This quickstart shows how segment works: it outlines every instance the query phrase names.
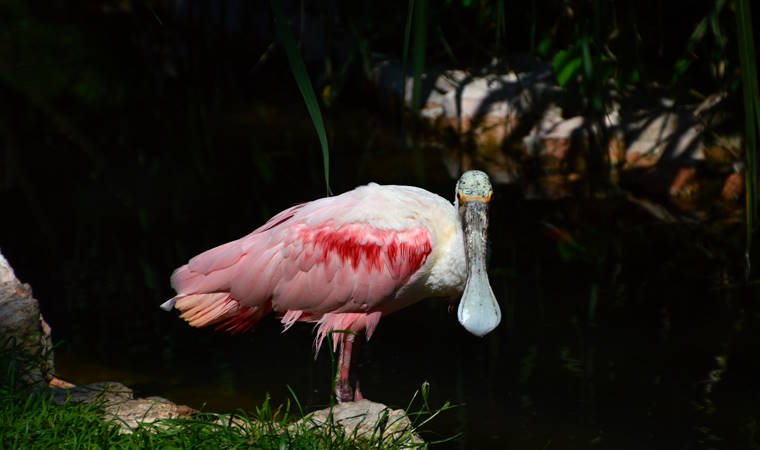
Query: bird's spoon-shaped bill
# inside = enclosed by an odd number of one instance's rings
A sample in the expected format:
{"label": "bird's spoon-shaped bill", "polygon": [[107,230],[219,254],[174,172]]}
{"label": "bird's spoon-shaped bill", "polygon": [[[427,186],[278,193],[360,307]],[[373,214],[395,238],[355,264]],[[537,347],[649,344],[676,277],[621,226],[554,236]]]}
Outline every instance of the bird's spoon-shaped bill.
{"label": "bird's spoon-shaped bill", "polygon": [[465,252],[468,268],[467,282],[458,309],[458,321],[471,333],[481,337],[493,330],[500,323],[501,317],[500,309],[489,282],[486,269],[486,245],[488,221],[487,211],[488,203],[484,201],[470,200],[459,204],[465,240]]}

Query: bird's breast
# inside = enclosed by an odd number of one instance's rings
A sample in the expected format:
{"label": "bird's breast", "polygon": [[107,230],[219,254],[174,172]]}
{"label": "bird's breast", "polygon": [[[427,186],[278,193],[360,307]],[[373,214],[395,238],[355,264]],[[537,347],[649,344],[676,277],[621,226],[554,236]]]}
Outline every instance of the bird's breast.
{"label": "bird's breast", "polygon": [[426,272],[420,281],[424,285],[426,297],[455,297],[463,291],[466,280],[466,262],[464,250],[464,242],[462,229],[456,218],[456,214],[453,209],[447,214],[443,215],[430,224],[431,232],[434,236],[435,244]]}

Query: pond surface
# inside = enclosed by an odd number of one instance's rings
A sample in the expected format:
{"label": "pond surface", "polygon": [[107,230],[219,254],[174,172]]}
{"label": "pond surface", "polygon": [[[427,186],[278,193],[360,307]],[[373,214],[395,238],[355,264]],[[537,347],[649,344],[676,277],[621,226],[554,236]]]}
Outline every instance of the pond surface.
{"label": "pond surface", "polygon": [[[679,225],[662,225],[622,199],[552,202],[526,202],[510,189],[497,188],[492,215],[491,283],[505,315],[501,327],[483,339],[473,337],[461,327],[445,301],[426,301],[382,320],[369,345],[363,346],[358,367],[366,397],[403,408],[423,382],[429,382],[433,407],[448,401],[459,406],[430,423],[428,440],[463,434],[444,448],[615,448],[751,448],[759,442],[755,432],[760,416],[759,355],[760,347],[758,289],[739,287],[740,261],[733,261],[731,241],[742,228],[730,225],[712,233]],[[80,383],[109,379],[124,381],[142,395],[162,395],[176,402],[212,411],[252,410],[269,393],[276,404],[288,400],[288,385],[308,409],[326,405],[330,394],[330,356],[324,349],[314,361],[312,326],[300,324],[283,334],[278,321],[268,317],[255,332],[237,337],[188,327],[173,314],[162,313],[155,302],[139,302],[139,311],[124,311],[122,323],[105,305],[76,320],[80,327],[56,338],[66,341],[56,354],[59,376]],[[556,241],[544,221],[562,227],[574,241]],[[130,301],[118,296],[97,300],[104,303]]]}

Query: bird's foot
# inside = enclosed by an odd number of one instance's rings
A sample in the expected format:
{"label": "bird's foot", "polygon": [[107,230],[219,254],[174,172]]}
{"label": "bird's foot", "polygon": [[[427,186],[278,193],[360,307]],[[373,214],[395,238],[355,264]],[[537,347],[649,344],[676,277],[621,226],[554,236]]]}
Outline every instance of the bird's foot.
{"label": "bird's foot", "polygon": [[336,385],[335,392],[338,403],[350,402],[355,401],[359,401],[364,399],[359,387],[359,382],[357,381],[354,389],[348,381],[337,380]]}
{"label": "bird's foot", "polygon": [[338,403],[351,402],[355,400],[355,393],[350,384],[347,380],[338,379],[336,383],[335,392]]}

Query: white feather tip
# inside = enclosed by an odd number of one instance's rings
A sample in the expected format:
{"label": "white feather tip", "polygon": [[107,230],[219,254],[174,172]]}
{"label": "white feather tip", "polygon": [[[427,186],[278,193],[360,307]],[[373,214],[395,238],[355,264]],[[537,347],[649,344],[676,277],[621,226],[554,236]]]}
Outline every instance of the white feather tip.
{"label": "white feather tip", "polygon": [[170,311],[175,308],[174,307],[176,302],[176,298],[172,298],[167,301],[161,304],[160,308],[165,311]]}

